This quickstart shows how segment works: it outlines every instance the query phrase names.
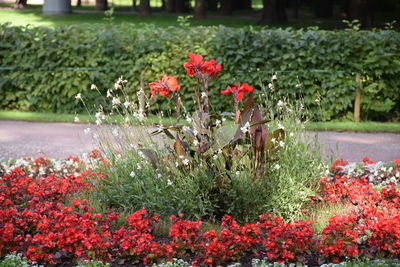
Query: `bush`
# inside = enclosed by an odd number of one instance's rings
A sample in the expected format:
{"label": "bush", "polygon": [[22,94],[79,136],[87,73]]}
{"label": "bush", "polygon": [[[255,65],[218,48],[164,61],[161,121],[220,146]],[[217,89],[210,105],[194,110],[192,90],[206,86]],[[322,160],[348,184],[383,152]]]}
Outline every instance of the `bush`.
{"label": "bush", "polygon": [[[189,51],[206,54],[224,65],[224,71],[215,87],[221,89],[233,81],[247,82],[260,89],[262,84],[268,84],[272,72],[279,70],[284,71],[278,74],[282,79],[277,80],[277,94],[294,98],[302,98],[318,120],[347,117],[351,115],[355,89],[360,86],[354,82],[354,73],[363,73],[362,115],[366,119],[394,119],[399,113],[400,56],[399,33],[391,30],[361,31],[348,30],[342,31],[326,31],[313,28],[306,30],[254,28],[231,29],[226,27],[156,28],[151,26],[138,29],[128,25],[116,27],[71,26],[52,29],[27,27],[12,27],[5,24],[0,26],[0,66],[13,67],[17,69],[2,71],[0,89],[3,98],[0,104],[1,109],[12,109],[74,113],[84,110],[84,106],[72,97],[80,92],[89,99],[88,108],[93,111],[93,105],[102,103],[102,98],[90,89],[92,82],[104,91],[112,86],[111,81],[122,75],[130,80],[128,87],[130,97],[134,100],[142,79],[146,83],[157,79],[160,73],[173,74],[182,70],[182,62]],[[212,97],[211,107],[216,111],[224,111],[228,105],[227,99]],[[194,110],[193,93],[186,93],[183,99],[188,110]],[[193,81],[182,75],[177,76],[183,86],[193,85]],[[173,106],[174,102],[159,102],[161,109],[165,110]]]}

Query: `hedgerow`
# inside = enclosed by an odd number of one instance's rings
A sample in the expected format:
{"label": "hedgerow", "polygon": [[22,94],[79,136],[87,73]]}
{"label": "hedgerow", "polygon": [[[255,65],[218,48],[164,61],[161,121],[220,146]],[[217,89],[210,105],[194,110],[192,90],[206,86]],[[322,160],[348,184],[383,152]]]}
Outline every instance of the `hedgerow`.
{"label": "hedgerow", "polygon": [[[399,33],[392,30],[358,31],[354,30],[326,31],[313,28],[307,30],[252,28],[235,29],[224,27],[180,27],[158,28],[152,26],[132,27],[128,25],[118,26],[94,27],[89,25],[57,27],[53,29],[37,27],[16,27],[5,24],[0,26],[0,64],[1,68],[0,91],[2,96],[0,108],[74,113],[85,110],[81,102],[72,99],[79,91],[89,97],[88,109],[94,110],[93,105],[101,103],[102,98],[89,89],[93,83],[104,93],[112,86],[110,82],[122,75],[129,80],[128,86],[132,98],[136,99],[136,93],[141,86],[157,79],[160,73],[173,74],[182,69],[182,63],[190,51],[214,58],[225,67],[215,87],[223,90],[228,83],[238,81],[252,84],[256,90],[270,91],[268,85],[274,72],[279,77],[272,88],[282,95],[303,99],[317,119],[330,119],[351,116],[355,91],[360,85],[355,82],[354,75],[359,72],[362,76],[362,117],[370,119],[394,119],[400,112],[399,96],[400,76],[400,50]],[[229,100],[212,96],[211,109],[224,112]],[[193,92],[189,92],[184,95],[187,110],[193,110]],[[183,75],[177,75],[181,85],[187,88],[195,82]],[[159,102],[159,107],[163,110],[173,107],[174,102]]]}

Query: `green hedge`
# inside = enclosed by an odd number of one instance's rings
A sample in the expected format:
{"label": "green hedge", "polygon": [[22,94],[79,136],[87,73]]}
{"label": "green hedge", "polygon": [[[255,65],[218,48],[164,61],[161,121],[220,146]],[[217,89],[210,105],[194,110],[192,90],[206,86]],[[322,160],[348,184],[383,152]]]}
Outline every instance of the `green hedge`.
{"label": "green hedge", "polygon": [[[133,98],[140,85],[140,76],[146,83],[158,79],[161,73],[177,75],[183,88],[182,92],[187,109],[192,109],[193,80],[186,77],[182,64],[187,58],[188,51],[204,54],[207,59],[214,58],[223,65],[223,74],[212,85],[212,107],[216,110],[231,110],[231,98],[219,95],[219,91],[233,82],[247,82],[258,89],[267,90],[273,71],[280,71],[275,85],[277,94],[303,99],[317,119],[323,120],[351,116],[355,89],[358,85],[354,81],[355,73],[363,73],[362,117],[370,119],[395,119],[400,113],[400,33],[389,30],[365,31],[344,30],[338,31],[251,28],[234,29],[224,27],[158,28],[151,26],[144,26],[140,29],[126,25],[116,27],[74,26],[54,28],[12,27],[8,25],[0,25],[0,65],[3,69],[0,73],[0,108],[40,111],[67,112],[80,112],[84,108],[74,97],[79,91],[89,102],[89,108],[103,100],[89,87],[94,82],[104,93],[120,75],[129,80],[128,86]],[[159,101],[161,108],[172,107],[173,102]],[[316,102],[316,98],[320,98],[320,105]],[[4,70],[5,66],[15,69]]]}

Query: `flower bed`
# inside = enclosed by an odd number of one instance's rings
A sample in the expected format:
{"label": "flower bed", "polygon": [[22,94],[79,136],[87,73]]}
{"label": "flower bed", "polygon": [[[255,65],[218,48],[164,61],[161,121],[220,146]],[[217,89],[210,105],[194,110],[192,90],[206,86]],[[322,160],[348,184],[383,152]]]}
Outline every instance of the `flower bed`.
{"label": "flower bed", "polygon": [[[123,226],[117,224],[118,214],[111,212],[95,213],[86,200],[74,200],[74,194],[81,191],[90,190],[98,179],[107,179],[107,175],[71,168],[65,173],[42,175],[34,170],[40,165],[45,171],[53,161],[40,158],[33,161],[24,161],[32,165],[24,166],[33,172],[27,173],[10,165],[0,179],[0,248],[1,256],[14,252],[21,253],[31,261],[52,265],[66,263],[77,263],[84,259],[95,259],[115,263],[122,262],[133,264],[150,264],[180,258],[198,265],[213,266],[246,260],[251,257],[266,258],[272,262],[294,263],[299,262],[315,265],[325,262],[339,262],[346,259],[354,259],[362,255],[367,258],[397,258],[400,254],[400,192],[391,184],[376,191],[366,178],[350,179],[344,176],[336,175],[334,180],[321,179],[320,199],[324,202],[347,202],[352,204],[351,214],[343,216],[333,216],[323,230],[320,236],[314,233],[311,221],[296,221],[288,223],[268,213],[261,215],[256,222],[240,226],[229,214],[223,217],[220,231],[211,230],[203,231],[201,227],[203,222],[186,220],[183,214],[170,217],[171,223],[168,237],[161,238],[154,235],[154,231],[159,225],[158,215],[148,213],[144,208],[130,215]],[[70,158],[66,161],[74,166],[81,161],[77,158]],[[392,167],[395,172],[400,171],[400,163],[396,161]],[[92,156],[105,162],[93,152]]]}

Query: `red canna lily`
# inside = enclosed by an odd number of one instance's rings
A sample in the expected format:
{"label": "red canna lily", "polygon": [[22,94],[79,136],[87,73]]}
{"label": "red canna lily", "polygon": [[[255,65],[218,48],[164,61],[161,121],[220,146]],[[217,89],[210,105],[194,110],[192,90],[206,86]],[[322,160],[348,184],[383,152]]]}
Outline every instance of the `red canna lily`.
{"label": "red canna lily", "polygon": [[234,83],[234,86],[232,87],[228,86],[226,89],[226,90],[221,91],[221,94],[228,95],[232,93],[236,103],[242,100],[244,96],[244,93],[252,92],[254,90],[253,87],[252,87],[246,83],[242,83],[241,85]]}
{"label": "red canna lily", "polygon": [[189,62],[185,62],[183,65],[186,70],[187,70],[187,74],[192,77],[195,75],[198,77],[202,77],[203,73],[207,73],[209,77],[217,78],[218,72],[219,74],[222,70],[222,66],[219,64],[215,64],[215,59],[211,59],[210,61],[204,61],[202,55],[196,55],[191,52],[189,54]]}
{"label": "red canna lily", "polygon": [[159,93],[158,94],[163,96],[170,97],[169,92],[171,91],[175,92],[179,90],[180,90],[180,86],[177,80],[176,76],[170,76],[163,74],[162,75],[162,79],[156,82],[150,83],[149,82],[149,86],[151,90],[151,98],[154,98],[155,94]]}

